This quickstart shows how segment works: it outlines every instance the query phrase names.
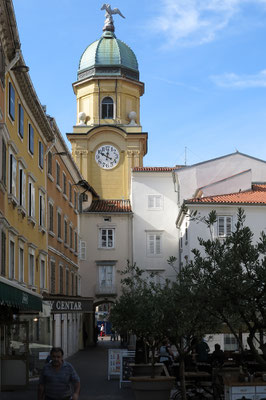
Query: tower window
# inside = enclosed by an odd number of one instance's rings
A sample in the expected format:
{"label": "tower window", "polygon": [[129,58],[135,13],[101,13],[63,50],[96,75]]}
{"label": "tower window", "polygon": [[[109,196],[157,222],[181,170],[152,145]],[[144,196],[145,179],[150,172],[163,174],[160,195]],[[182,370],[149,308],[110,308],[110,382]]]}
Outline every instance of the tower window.
{"label": "tower window", "polygon": [[113,101],[111,97],[105,97],[102,101],[102,119],[113,119],[114,117],[114,106]]}

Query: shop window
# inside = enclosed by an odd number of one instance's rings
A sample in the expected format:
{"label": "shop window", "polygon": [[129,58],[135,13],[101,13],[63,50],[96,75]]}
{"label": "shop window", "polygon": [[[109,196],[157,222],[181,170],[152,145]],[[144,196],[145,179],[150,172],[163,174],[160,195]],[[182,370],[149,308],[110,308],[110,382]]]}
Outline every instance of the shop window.
{"label": "shop window", "polygon": [[113,119],[114,117],[114,106],[113,99],[110,97],[105,97],[102,101],[102,105],[101,103],[102,109],[101,107],[102,115],[102,119]]}

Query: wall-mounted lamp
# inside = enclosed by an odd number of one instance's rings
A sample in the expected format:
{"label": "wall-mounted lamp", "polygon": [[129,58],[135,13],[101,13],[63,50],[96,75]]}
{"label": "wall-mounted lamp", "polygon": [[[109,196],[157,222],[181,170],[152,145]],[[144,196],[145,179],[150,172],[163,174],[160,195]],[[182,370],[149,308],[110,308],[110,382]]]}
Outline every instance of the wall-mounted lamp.
{"label": "wall-mounted lamp", "polygon": [[38,318],[36,317],[34,318],[33,319],[34,322],[38,322]]}
{"label": "wall-mounted lamp", "polygon": [[51,154],[54,156],[55,155],[57,155],[64,156],[69,154],[66,152],[56,152]]}
{"label": "wall-mounted lamp", "polygon": [[29,67],[25,65],[17,65],[19,66],[15,66],[10,69],[15,72],[25,73],[29,72]]}

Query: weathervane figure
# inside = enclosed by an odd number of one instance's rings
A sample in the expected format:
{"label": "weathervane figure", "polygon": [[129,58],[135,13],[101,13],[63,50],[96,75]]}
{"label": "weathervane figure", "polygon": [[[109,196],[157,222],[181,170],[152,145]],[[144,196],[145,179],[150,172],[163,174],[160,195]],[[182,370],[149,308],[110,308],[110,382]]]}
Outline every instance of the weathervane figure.
{"label": "weathervane figure", "polygon": [[122,14],[118,8],[111,9],[111,5],[104,3],[102,7],[101,6],[101,10],[106,10],[105,15],[105,21],[103,29],[103,31],[110,31],[114,32],[115,28],[114,27],[112,14],[118,14],[123,18],[125,18]]}

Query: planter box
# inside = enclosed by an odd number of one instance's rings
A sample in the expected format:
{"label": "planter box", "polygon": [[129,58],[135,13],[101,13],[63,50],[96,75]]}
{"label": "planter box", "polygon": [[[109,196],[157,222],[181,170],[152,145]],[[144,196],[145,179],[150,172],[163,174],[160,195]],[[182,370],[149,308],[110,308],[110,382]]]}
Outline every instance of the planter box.
{"label": "planter box", "polygon": [[131,377],[130,380],[132,383],[132,388],[135,394],[136,400],[169,400],[171,391],[174,385],[175,381],[175,377],[159,376],[152,378],[148,376],[140,376],[138,377]]}
{"label": "planter box", "polygon": [[[130,366],[132,369],[132,373],[133,377],[142,376],[151,376],[152,370],[152,366],[149,362],[149,364],[140,363],[142,364],[130,364]],[[155,376],[159,376],[162,374],[164,365],[163,363],[156,363],[154,367],[154,372]]]}

